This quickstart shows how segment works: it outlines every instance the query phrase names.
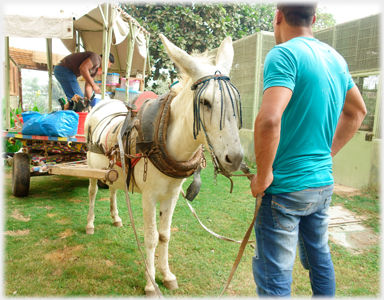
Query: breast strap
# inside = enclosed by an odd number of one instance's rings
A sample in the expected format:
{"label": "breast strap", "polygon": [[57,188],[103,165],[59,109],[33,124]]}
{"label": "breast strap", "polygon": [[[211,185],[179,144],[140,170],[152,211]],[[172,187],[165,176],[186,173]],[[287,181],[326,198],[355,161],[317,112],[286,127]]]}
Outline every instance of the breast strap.
{"label": "breast strap", "polygon": [[168,92],[155,99],[150,99],[144,102],[138,113],[138,124],[137,128],[138,132],[137,147],[142,154],[147,154],[150,160],[155,167],[164,174],[171,177],[180,179],[188,177],[193,174],[202,161],[203,154],[202,147],[199,148],[191,159],[187,161],[177,161],[172,158],[168,151],[166,143],[166,135],[170,117],[171,109],[171,103],[174,97]]}

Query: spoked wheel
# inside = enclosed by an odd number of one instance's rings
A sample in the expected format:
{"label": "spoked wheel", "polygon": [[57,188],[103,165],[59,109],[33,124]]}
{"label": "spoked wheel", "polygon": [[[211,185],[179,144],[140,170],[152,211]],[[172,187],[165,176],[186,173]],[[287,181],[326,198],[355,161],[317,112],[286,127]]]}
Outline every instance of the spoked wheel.
{"label": "spoked wheel", "polygon": [[21,152],[19,153],[15,153],[13,157],[12,183],[12,195],[16,197],[24,197],[28,196],[29,192],[30,184],[30,165],[29,154]]}

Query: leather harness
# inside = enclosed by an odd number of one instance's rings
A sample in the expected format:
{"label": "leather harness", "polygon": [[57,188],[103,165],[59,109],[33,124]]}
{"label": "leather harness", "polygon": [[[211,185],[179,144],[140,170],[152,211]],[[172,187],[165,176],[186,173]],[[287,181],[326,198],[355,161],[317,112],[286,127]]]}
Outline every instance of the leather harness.
{"label": "leather harness", "polygon": [[[143,101],[143,97],[147,96],[146,92],[136,97],[128,106],[128,112],[124,121],[117,124],[113,130],[114,132],[122,126],[122,140],[125,142],[124,149],[125,156],[127,157],[128,173],[131,173],[133,168],[131,161],[141,157],[148,158],[156,168],[164,174],[171,177],[182,179],[191,176],[201,164],[203,157],[202,147],[199,148],[191,159],[187,161],[177,161],[172,158],[168,151],[166,143],[166,135],[170,117],[171,109],[171,103],[174,97],[168,92],[156,98],[153,97],[154,93],[149,94],[149,98]],[[112,151],[118,148],[118,144],[107,150],[107,140],[105,146],[98,141],[96,143],[92,142],[92,134],[88,134],[88,151],[106,155],[110,155]],[[136,153],[131,153],[132,145],[132,140],[130,136],[135,129],[137,130],[136,145]],[[142,102],[140,109],[135,109],[135,103]],[[119,165],[120,160],[118,157],[115,163]]]}

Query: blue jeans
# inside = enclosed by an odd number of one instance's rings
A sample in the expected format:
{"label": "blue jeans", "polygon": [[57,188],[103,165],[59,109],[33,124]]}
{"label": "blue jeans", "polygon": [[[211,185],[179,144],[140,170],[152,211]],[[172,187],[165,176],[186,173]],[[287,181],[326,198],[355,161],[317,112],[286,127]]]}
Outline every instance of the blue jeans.
{"label": "blue jeans", "polygon": [[330,218],[328,212],[333,190],[333,185],[316,188],[311,188],[296,192],[273,195],[267,193],[264,197],[255,224],[257,246],[252,264],[254,279],[257,286],[256,291],[259,297],[267,296],[290,297],[291,291],[292,273],[298,244],[300,259],[303,267],[309,271],[309,278],[314,296],[334,296],[336,287],[334,269],[328,244],[328,226]]}
{"label": "blue jeans", "polygon": [[72,97],[76,94],[82,97],[84,97],[84,95],[80,87],[75,74],[70,69],[60,66],[55,66],[54,71],[54,75],[61,85],[68,100],[72,99]]}

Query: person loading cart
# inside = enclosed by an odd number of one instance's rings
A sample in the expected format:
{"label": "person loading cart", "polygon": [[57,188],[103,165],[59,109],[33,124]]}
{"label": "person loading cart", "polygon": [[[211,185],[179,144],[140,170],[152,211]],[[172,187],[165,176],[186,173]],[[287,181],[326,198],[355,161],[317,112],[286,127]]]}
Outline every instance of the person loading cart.
{"label": "person loading cart", "polygon": [[[60,103],[63,109],[74,109],[74,103],[73,99],[76,94],[78,98],[84,98],[84,95],[76,78],[82,75],[85,80],[85,93],[86,99],[90,100],[92,96],[93,90],[97,95],[102,92],[92,79],[96,76],[98,70],[101,66],[102,60],[102,56],[90,51],[74,53],[62,59],[59,64],[54,67],[54,75],[61,85],[66,95],[69,105],[64,106],[64,103]],[[114,62],[114,56],[110,53],[108,63],[108,70]]]}

